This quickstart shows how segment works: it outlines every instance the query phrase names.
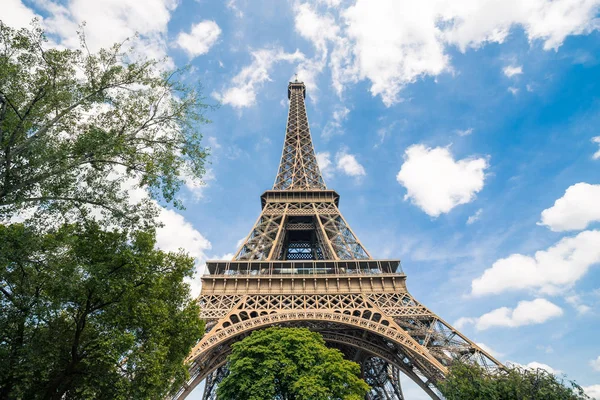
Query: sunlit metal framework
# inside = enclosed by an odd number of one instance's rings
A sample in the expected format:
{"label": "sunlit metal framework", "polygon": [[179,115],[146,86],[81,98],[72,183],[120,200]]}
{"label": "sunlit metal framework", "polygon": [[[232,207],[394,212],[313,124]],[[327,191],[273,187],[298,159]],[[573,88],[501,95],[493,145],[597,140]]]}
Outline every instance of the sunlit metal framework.
{"label": "sunlit metal framework", "polygon": [[446,375],[449,367],[456,359],[476,363],[491,371],[504,368],[498,361],[412,297],[406,288],[406,277],[398,260],[374,260],[355,235],[338,209],[339,196],[335,191],[327,189],[318,167],[310,134],[304,101],[306,90],[304,84],[296,81],[288,85],[290,104],[284,148],[278,173],[273,188],[261,196],[262,213],[232,260],[207,262],[207,272],[202,278],[202,290],[198,300],[201,307],[200,317],[206,321],[207,332],[188,357],[191,378],[174,398],[183,399],[201,382],[205,381],[204,399],[215,399],[218,382],[227,374],[226,361],[232,343],[242,339],[254,330],[274,326],[307,327],[322,334],[328,345],[339,348],[347,357],[361,363],[363,376],[372,387],[366,399],[404,400],[399,377],[403,373],[434,399],[442,398],[436,386]]}

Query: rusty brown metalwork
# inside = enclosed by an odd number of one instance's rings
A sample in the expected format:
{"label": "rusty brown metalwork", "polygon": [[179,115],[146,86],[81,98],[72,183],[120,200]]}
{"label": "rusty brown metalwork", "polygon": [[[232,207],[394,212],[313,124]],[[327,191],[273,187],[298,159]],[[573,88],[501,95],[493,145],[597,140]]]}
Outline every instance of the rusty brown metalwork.
{"label": "rusty brown metalwork", "polygon": [[251,331],[272,326],[303,326],[321,333],[329,345],[340,348],[346,356],[362,364],[363,375],[373,387],[367,399],[403,399],[399,375],[404,374],[420,386],[433,400],[442,398],[435,385],[444,379],[450,365],[457,359],[477,363],[491,371],[504,368],[497,360],[411,296],[406,287],[406,277],[398,260],[374,260],[350,228],[339,210],[339,194],[327,189],[318,167],[312,143],[304,101],[306,89],[303,83],[295,81],[287,86],[290,105],[282,158],[274,186],[261,196],[262,211],[256,223],[232,260],[208,261],[199,298],[202,318],[207,322],[207,332],[188,357],[191,378],[175,398],[183,399],[202,381],[206,379],[204,399],[214,398],[219,380],[226,374],[226,360],[231,344],[247,336]]}

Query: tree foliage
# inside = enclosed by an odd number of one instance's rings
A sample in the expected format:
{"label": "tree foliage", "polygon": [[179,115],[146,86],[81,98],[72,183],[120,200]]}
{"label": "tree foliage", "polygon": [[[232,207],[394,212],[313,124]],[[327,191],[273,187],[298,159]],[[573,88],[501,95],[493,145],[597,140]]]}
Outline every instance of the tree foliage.
{"label": "tree foliage", "polygon": [[121,231],[103,231],[96,225],[68,225],[52,232],[37,234],[32,228],[19,224],[0,226],[0,361],[0,399],[158,399],[180,386],[186,379],[187,371],[183,362],[191,347],[203,335],[203,324],[198,317],[198,305],[189,298],[189,289],[182,280],[193,271],[193,259],[182,254],[154,250],[155,240],[153,233],[139,232],[129,235]]}
{"label": "tree foliage", "polygon": [[362,400],[370,387],[360,377],[360,365],[344,359],[340,350],[327,348],[323,339],[318,333],[302,328],[273,328],[256,331],[244,339],[232,345],[232,352],[228,359],[229,372],[218,387],[217,395],[220,400],[265,400],[270,399],[293,400]]}
{"label": "tree foliage", "polygon": [[156,210],[151,201],[131,202],[129,193],[132,188],[142,186],[150,191],[152,198],[182,206],[174,196],[185,179],[199,179],[203,174],[207,152],[200,143],[199,124],[207,122],[202,113],[207,107],[197,89],[181,84],[181,71],[161,73],[161,60],[135,60],[125,42],[90,54],[82,34],[80,50],[50,48],[42,30],[38,28],[14,30],[0,22],[0,221],[26,209],[40,209],[46,218],[52,210],[64,215],[69,211],[88,213],[93,209],[103,213],[115,222],[134,221],[141,216],[150,221]]}
{"label": "tree foliage", "polygon": [[590,399],[584,393],[582,388],[573,381],[565,381],[542,369],[529,369],[513,366],[502,372],[495,375],[488,374],[480,366],[456,362],[450,369],[450,373],[445,381],[441,383],[439,388],[447,400],[577,400]]}

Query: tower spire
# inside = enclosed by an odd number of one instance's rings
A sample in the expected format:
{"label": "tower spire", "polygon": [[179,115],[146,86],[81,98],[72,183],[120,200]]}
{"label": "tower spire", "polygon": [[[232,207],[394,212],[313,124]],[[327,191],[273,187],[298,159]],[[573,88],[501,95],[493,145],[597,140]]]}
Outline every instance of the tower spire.
{"label": "tower spire", "polygon": [[326,186],[319,169],[312,142],[305,105],[306,88],[303,82],[298,82],[296,77],[296,82],[290,82],[288,86],[289,109],[285,140],[279,170],[272,190],[325,190]]}

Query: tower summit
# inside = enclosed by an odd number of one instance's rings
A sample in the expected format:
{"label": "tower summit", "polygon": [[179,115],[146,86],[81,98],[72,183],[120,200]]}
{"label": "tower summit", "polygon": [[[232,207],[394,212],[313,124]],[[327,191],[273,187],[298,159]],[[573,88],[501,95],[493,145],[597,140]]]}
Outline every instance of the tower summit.
{"label": "tower summit", "polygon": [[477,363],[489,370],[503,368],[499,362],[411,296],[406,287],[406,277],[401,268],[399,260],[374,260],[350,228],[338,208],[340,195],[327,188],[318,166],[311,138],[305,104],[306,89],[304,83],[296,81],[288,84],[289,111],[281,161],[273,188],[261,194],[261,215],[232,260],[208,261],[199,298],[201,317],[207,321],[206,334],[193,349],[189,357],[191,378],[175,398],[185,398],[201,381],[206,380],[204,399],[216,399],[216,386],[227,373],[225,365],[232,343],[242,339],[254,330],[274,326],[307,327],[321,334],[329,346],[340,348],[346,357],[361,364],[363,376],[371,388],[368,399],[404,399],[399,377],[403,373],[419,386],[433,399],[442,398],[436,386],[445,376],[451,363],[457,360]]}

